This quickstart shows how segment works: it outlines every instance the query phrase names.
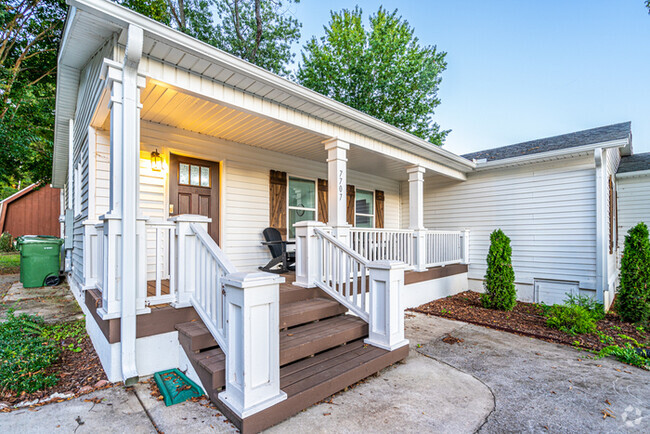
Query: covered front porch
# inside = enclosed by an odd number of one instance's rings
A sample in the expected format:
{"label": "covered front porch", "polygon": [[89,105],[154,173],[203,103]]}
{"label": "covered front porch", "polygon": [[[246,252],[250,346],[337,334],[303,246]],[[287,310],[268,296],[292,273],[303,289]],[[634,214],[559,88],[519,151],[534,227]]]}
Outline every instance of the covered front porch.
{"label": "covered front porch", "polygon": [[[148,57],[129,59],[129,43],[143,37],[136,27],[129,27],[125,49],[116,45],[114,59],[124,54],[124,62],[98,57],[88,68],[99,68],[105,84],[91,118],[88,139],[87,218],[82,222],[83,266],[72,269],[89,310],[108,347],[104,354],[116,378],[129,382],[172,362],[156,352],[169,353],[182,346],[177,364],[183,365],[203,386],[214,402],[242,426],[294,412],[307,402],[300,393],[321,399],[331,393],[330,388],[348,385],[406,356],[408,349],[404,334],[402,294],[407,281],[420,292],[425,282],[466,274],[469,235],[467,231],[437,231],[424,228],[423,190],[427,175],[442,175],[462,182],[467,167],[448,155],[436,162],[437,149],[407,149],[392,145],[390,133],[378,138],[349,128],[353,123],[328,115],[324,106],[319,119],[300,110],[288,110],[271,85],[266,99],[237,91],[218,81],[198,74],[183,80],[183,71]],[[257,271],[271,258],[260,234],[267,227],[275,228],[296,245],[296,271],[288,284],[285,277]],[[317,335],[317,344],[294,350],[275,330],[309,341]],[[303,362],[305,371],[293,378],[300,387],[283,386],[282,378]],[[341,365],[346,372],[329,370],[331,356],[360,361]],[[312,384],[297,377],[318,371],[321,382]],[[324,354],[316,366],[301,360]],[[458,265],[458,272],[435,274]],[[83,184],[75,177],[74,188]]]}

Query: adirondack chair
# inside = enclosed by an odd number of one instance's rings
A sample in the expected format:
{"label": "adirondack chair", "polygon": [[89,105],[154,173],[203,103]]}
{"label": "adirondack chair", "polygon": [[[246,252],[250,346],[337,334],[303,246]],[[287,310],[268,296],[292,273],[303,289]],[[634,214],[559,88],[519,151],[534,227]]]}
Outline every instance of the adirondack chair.
{"label": "adirondack chair", "polygon": [[280,274],[295,270],[295,252],[287,252],[287,245],[296,243],[292,241],[284,241],[278,229],[269,227],[263,231],[263,236],[265,240],[261,243],[268,247],[273,258],[264,267],[259,267],[260,270],[268,272]]}

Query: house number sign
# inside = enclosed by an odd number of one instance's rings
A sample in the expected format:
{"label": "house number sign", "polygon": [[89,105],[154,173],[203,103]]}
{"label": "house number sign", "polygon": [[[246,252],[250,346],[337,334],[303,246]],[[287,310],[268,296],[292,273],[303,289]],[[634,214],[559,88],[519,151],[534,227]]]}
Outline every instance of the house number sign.
{"label": "house number sign", "polygon": [[340,170],[339,173],[338,181],[339,187],[338,186],[339,192],[339,200],[342,200],[343,198],[343,170]]}

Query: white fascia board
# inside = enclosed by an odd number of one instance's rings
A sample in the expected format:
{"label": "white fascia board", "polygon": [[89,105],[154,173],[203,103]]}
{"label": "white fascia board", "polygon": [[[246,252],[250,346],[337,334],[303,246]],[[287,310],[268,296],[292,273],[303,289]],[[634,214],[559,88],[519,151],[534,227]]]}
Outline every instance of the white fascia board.
{"label": "white fascia board", "polygon": [[340,115],[358,122],[408,143],[422,150],[443,158],[461,170],[470,171],[475,167],[475,163],[430,143],[402,130],[304,87],[187,35],[129,10],[115,3],[103,0],[69,0],[70,4],[93,15],[101,17],[108,21],[125,27],[131,23],[143,29],[146,37],[159,41],[188,53],[244,75],[262,83]]}
{"label": "white fascia board", "polygon": [[620,173],[615,174],[616,179],[632,178],[637,177],[650,176],[650,169],[646,169],[648,170],[635,171]]}
{"label": "white fascia board", "polygon": [[609,148],[618,148],[625,147],[629,143],[628,139],[620,139],[611,141],[569,148],[546,152],[542,152],[534,154],[491,161],[484,163],[477,163],[475,171],[481,171],[510,166],[516,166],[534,163],[540,161],[553,159],[591,152],[598,148],[608,149]]}

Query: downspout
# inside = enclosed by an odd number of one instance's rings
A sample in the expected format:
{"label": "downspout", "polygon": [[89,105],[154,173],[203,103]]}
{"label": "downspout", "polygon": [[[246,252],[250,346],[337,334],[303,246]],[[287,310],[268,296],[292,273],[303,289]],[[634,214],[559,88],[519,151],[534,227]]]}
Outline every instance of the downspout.
{"label": "downspout", "polygon": [[130,24],[127,30],[127,41],[122,74],[122,97],[123,105],[122,138],[122,197],[121,210],[122,234],[121,277],[120,281],[121,297],[121,348],[122,370],[125,385],[137,384],[138,376],[136,361],[136,330],[138,265],[136,238],[136,221],[138,201],[139,155],[140,142],[139,113],[138,66],[142,57],[143,41],[143,29]]}
{"label": "downspout", "polygon": [[608,282],[607,245],[608,235],[605,200],[606,196],[606,183],[607,179],[606,172],[606,151],[602,148],[598,148],[594,150],[596,194],[596,283],[597,301],[606,305],[607,300],[605,300]]}
{"label": "downspout", "polygon": [[74,120],[69,118],[68,141],[68,173],[67,196],[67,207],[65,211],[64,224],[64,247],[65,251],[64,266],[64,272],[72,272],[73,227],[74,221],[73,211],[74,179]]}

